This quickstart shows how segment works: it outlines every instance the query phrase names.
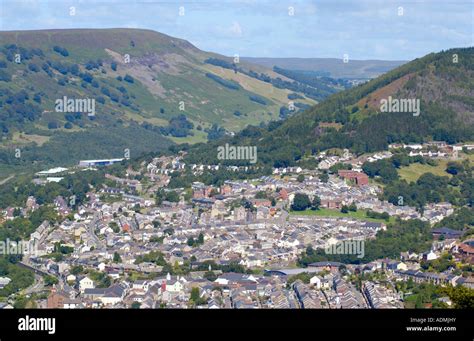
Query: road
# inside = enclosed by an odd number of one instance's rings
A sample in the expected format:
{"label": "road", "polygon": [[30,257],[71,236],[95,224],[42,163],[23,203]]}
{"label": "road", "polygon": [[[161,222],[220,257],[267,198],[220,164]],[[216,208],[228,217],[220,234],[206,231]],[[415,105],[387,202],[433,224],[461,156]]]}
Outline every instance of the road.
{"label": "road", "polygon": [[0,181],[0,185],[2,185],[9,181],[10,180],[14,178],[14,175],[12,175]]}
{"label": "road", "polygon": [[100,247],[100,249],[104,249],[106,248],[105,244],[101,241],[95,233],[95,230],[99,221],[98,213],[95,213],[93,218],[92,220],[88,225],[88,232],[93,239],[96,244],[96,247]]}
{"label": "road", "polygon": [[35,282],[29,287],[25,289],[23,293],[26,295],[30,295],[34,293],[40,292],[45,290],[43,277],[37,274],[35,274]]}

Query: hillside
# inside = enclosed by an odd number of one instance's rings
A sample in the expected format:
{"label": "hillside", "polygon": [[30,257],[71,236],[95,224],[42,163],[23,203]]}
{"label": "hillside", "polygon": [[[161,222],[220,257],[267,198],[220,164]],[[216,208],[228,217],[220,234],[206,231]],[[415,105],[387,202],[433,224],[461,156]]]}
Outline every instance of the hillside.
{"label": "hillside", "polygon": [[[307,85],[301,85],[262,66],[241,62],[236,68],[221,67],[219,62],[232,59],[202,51],[188,42],[153,31],[134,29],[70,29],[65,30],[14,31],[0,32],[0,159],[2,164],[0,171],[4,175],[11,166],[23,164],[28,168],[33,161],[39,168],[48,164],[73,163],[82,158],[120,157],[126,147],[135,155],[168,147],[172,143],[205,141],[209,134],[238,131],[250,124],[255,125],[288,116],[287,108],[290,98],[295,98],[296,111],[308,107],[329,94],[339,91],[337,86],[323,93]],[[65,97],[69,99],[95,99],[95,114],[71,110],[57,110],[56,101]],[[22,151],[21,159],[14,156],[16,148]]]}
{"label": "hillside", "polygon": [[371,79],[391,70],[407,62],[405,61],[364,60],[351,60],[347,63],[343,63],[343,59],[331,58],[270,58],[244,57],[242,60],[255,64],[261,65],[272,69],[276,67],[289,70],[296,70],[314,73],[318,73],[322,76],[328,76],[333,78],[354,79]]}
{"label": "hillside", "polygon": [[[348,148],[359,154],[386,149],[389,143],[400,142],[420,142],[433,139],[453,143],[472,140],[474,136],[474,58],[474,47],[450,50],[426,56],[403,65],[367,83],[331,96],[310,110],[297,114],[283,122],[272,124],[265,129],[249,128],[243,131],[234,138],[205,145],[196,146],[197,150],[191,150],[187,159],[191,162],[217,162],[214,157],[217,145],[227,142],[238,145],[256,145],[258,149],[258,159],[261,164],[283,166],[294,164],[299,160],[328,148]],[[416,116],[411,112],[381,112],[381,100],[390,97],[397,99],[420,99],[420,114]],[[453,63],[453,54],[458,55],[458,63]]]}

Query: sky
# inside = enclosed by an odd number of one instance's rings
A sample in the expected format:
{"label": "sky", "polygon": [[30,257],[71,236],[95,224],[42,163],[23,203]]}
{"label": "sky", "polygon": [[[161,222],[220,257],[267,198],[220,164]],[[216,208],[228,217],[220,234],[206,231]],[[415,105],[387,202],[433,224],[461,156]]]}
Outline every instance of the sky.
{"label": "sky", "polygon": [[343,58],[345,54],[352,59],[409,60],[449,48],[474,46],[474,0],[298,0],[196,0],[192,1],[160,0],[0,0],[0,30],[16,30],[78,28],[111,28],[122,27],[150,29],[189,41],[202,50],[215,52],[229,56],[235,55],[257,57]]}

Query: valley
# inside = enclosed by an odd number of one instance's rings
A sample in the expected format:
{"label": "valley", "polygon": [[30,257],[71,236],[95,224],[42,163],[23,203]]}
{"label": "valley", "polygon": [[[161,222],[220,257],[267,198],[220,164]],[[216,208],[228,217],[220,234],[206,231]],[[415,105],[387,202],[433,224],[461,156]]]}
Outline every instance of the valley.
{"label": "valley", "polygon": [[[17,147],[24,151],[22,159],[43,166],[52,165],[58,161],[69,163],[72,148],[56,154],[59,158],[40,157],[48,151],[69,148],[71,144],[62,142],[70,134],[80,145],[84,155],[100,157],[115,157],[119,148],[133,148],[135,155],[155,150],[154,140],[166,142],[157,145],[206,142],[211,131],[232,135],[249,125],[264,125],[304,110],[315,104],[321,99],[344,88],[329,78],[321,79],[316,88],[280,74],[269,68],[243,60],[236,63],[231,58],[200,50],[188,42],[153,31],[133,29],[106,29],[102,30],[75,29],[67,30],[13,31],[0,32],[0,104],[3,113],[0,117],[0,160],[20,170],[22,161],[11,157]],[[57,109],[54,102],[64,96],[77,100],[94,99],[97,114],[91,116],[81,112],[69,113]],[[99,138],[94,132],[109,129],[121,136],[141,135],[143,142],[137,146],[132,143],[134,139],[114,141],[112,136]],[[166,128],[174,117],[185,114],[188,127]],[[110,138],[99,151],[94,150],[93,145]],[[86,138],[93,144],[81,141]]]}

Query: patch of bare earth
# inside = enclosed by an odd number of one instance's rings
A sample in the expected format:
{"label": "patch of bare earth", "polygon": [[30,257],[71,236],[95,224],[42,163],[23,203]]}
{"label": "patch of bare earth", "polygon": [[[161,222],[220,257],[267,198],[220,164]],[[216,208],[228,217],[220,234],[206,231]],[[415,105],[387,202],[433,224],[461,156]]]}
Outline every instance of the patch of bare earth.
{"label": "patch of bare earth", "polygon": [[337,130],[341,129],[343,125],[339,123],[331,122],[320,122],[319,125],[320,128],[335,128]]}
{"label": "patch of bare earth", "polygon": [[383,99],[388,99],[389,96],[394,96],[397,92],[403,88],[407,81],[414,77],[414,73],[408,74],[373,92],[369,95],[361,99],[357,104],[358,107],[363,107],[367,104],[369,108],[379,111],[380,107],[380,101]]}
{"label": "patch of bare earth", "polygon": [[117,62],[119,66],[115,72],[122,77],[128,74],[137,79],[141,83],[155,96],[166,98],[166,90],[157,79],[157,71],[169,68],[165,62],[157,58],[146,56],[135,58],[131,57],[129,63],[125,63],[122,55],[109,49],[104,50]]}

